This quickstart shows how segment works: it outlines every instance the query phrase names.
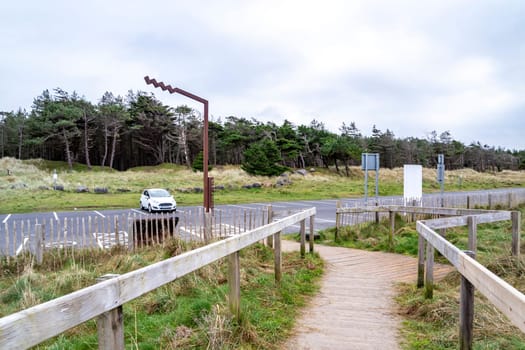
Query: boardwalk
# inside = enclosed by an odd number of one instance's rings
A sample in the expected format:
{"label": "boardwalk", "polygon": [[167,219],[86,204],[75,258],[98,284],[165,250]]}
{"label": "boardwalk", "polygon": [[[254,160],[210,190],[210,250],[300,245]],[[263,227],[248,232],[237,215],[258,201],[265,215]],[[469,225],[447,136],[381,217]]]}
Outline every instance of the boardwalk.
{"label": "boardwalk", "polygon": [[[297,323],[292,336],[287,343],[283,345],[283,349],[308,349],[315,350],[328,349],[332,350],[343,349],[379,349],[384,350],[399,349],[397,337],[401,321],[394,312],[394,283],[399,282],[416,282],[417,260],[411,257],[386,253],[316,245],[315,248],[326,262],[326,271],[320,291],[303,313]],[[434,274],[436,279],[441,278],[453,268],[436,264]],[[298,244],[288,241],[283,241],[283,250],[298,250]]]}

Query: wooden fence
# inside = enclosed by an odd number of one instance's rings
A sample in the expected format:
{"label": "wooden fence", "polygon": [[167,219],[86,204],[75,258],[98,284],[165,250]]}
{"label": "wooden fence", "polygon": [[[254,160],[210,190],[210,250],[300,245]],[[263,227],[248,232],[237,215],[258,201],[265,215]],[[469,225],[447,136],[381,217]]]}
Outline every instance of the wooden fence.
{"label": "wooden fence", "polygon": [[20,220],[10,220],[0,225],[0,256],[11,257],[27,252],[38,255],[40,249],[49,249],[58,248],[62,250],[73,249],[107,249],[117,245],[123,245],[133,249],[152,244],[162,244],[167,237],[175,236],[190,241],[206,241],[214,238],[225,237],[248,231],[271,222],[272,212],[272,207],[268,206],[255,209],[216,209],[208,213],[204,212],[203,208],[196,208],[170,214],[164,213],[149,214],[133,212],[114,215],[102,216],[91,213],[89,215],[60,218],[50,217],[46,219]]}
{"label": "wooden fence", "polygon": [[[0,319],[0,349],[23,349],[31,347],[96,317],[99,340],[99,349],[124,350],[124,341],[122,305],[172,281],[224,257],[228,257],[229,267],[228,271],[229,295],[229,307],[233,315],[238,317],[240,310],[240,281],[239,250],[272,236],[275,256],[275,277],[278,282],[281,277],[281,253],[280,232],[290,225],[301,223],[301,252],[304,252],[305,220],[310,218],[310,237],[313,238],[313,218],[316,212],[314,207],[273,222],[207,245],[171,258],[122,275],[112,276],[94,285]],[[309,240],[313,245],[313,239]]]}
{"label": "wooden fence", "polygon": [[[390,222],[390,241],[392,245],[395,228],[395,213],[404,213],[410,216],[429,216],[435,218],[426,220],[418,220],[415,225],[419,234],[418,249],[418,270],[417,287],[425,287],[425,294],[426,298],[432,298],[434,284],[433,277],[434,249],[438,250],[458,271],[462,276],[461,282],[460,311],[460,349],[472,349],[473,309],[474,288],[478,289],[499,310],[511,320],[521,331],[525,332],[525,295],[497,276],[475,260],[475,255],[477,247],[477,225],[491,222],[511,220],[512,224],[510,239],[512,241],[510,254],[516,257],[520,257],[521,215],[520,211],[503,211],[474,209],[440,208],[401,206],[371,206],[358,208],[337,208],[340,214],[370,213],[374,215],[380,213],[388,215]],[[446,240],[442,234],[445,229],[460,226],[468,226],[468,251],[463,251]]]}
{"label": "wooden fence", "polygon": [[[437,207],[476,209],[486,208],[490,209],[515,208],[525,202],[525,188],[515,188],[490,191],[481,191],[478,193],[445,193],[442,198],[439,194],[427,195],[417,199],[407,199],[400,197],[379,197],[376,201],[373,197],[368,201],[370,205],[360,202],[349,202],[354,205],[342,207],[341,202],[337,203],[336,216],[336,233],[341,227],[348,226],[353,226],[388,218],[388,210],[363,210],[363,208],[370,208],[372,202],[377,206],[393,206],[422,207],[439,208]],[[406,217],[407,221],[412,222],[428,218],[429,213],[413,212]]]}

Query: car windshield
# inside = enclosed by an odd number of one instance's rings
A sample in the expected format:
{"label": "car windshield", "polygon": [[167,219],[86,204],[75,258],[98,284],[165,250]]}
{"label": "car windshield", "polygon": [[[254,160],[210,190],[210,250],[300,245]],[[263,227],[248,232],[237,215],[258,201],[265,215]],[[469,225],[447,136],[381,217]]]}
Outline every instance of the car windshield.
{"label": "car windshield", "polygon": [[153,190],[149,190],[149,195],[152,197],[169,197],[170,195],[171,194],[167,191],[163,189],[155,189]]}

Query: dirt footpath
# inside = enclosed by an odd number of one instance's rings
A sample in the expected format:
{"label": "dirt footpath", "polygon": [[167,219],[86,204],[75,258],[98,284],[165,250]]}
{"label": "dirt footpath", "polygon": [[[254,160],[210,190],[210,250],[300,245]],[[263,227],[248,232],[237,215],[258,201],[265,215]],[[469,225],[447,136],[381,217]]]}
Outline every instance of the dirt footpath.
{"label": "dirt footpath", "polygon": [[[291,338],[283,345],[283,349],[301,349],[322,350],[379,349],[383,350],[398,349],[398,331],[402,320],[394,313],[395,307],[393,297],[395,296],[394,283],[399,282],[415,282],[417,274],[417,259],[411,257],[395,254],[316,245],[315,249],[326,262],[326,270],[320,291],[306,308],[296,324]],[[434,272],[435,279],[439,279],[453,269],[449,266],[435,265]],[[285,251],[299,250],[299,245],[294,242],[283,240],[282,245]]]}

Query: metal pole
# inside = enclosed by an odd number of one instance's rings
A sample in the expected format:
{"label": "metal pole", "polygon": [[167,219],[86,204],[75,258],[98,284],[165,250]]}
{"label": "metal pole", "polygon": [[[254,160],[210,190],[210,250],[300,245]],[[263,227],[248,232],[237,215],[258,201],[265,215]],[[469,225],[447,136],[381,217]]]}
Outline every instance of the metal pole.
{"label": "metal pole", "polygon": [[369,204],[368,203],[368,153],[365,153],[364,158],[365,168],[365,186],[364,184],[365,205]]}
{"label": "metal pole", "polygon": [[209,159],[208,150],[208,101],[204,101],[204,119],[203,142],[203,173],[204,203],[205,211],[209,213],[210,205],[210,189],[208,177],[208,157]]}
{"label": "metal pole", "polygon": [[163,91],[168,90],[170,94],[176,93],[180,94],[196,101],[203,103],[204,107],[204,118],[203,141],[203,188],[204,192],[203,199],[203,205],[205,209],[205,212],[209,212],[210,206],[210,187],[208,181],[208,101],[198,96],[177,87],[173,88],[171,85],[167,85],[162,82],[157,82],[156,79],[145,76],[144,79],[147,84],[151,84],[155,87],[161,88]]}

